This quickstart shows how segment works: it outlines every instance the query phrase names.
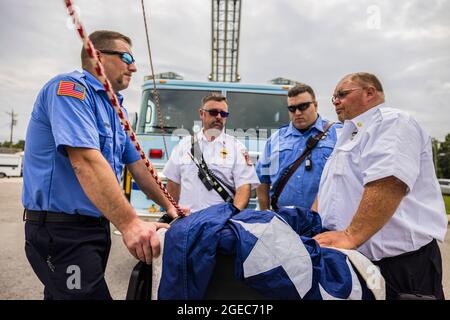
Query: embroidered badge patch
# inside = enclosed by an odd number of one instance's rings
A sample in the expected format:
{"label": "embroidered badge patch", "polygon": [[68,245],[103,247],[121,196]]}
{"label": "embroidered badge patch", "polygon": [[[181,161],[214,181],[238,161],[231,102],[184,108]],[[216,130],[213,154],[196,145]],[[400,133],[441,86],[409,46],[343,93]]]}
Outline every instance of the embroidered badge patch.
{"label": "embroidered badge patch", "polygon": [[246,162],[246,163],[248,166],[252,166],[253,164],[253,162],[251,160],[247,150],[242,150],[242,153]]}
{"label": "embroidered badge patch", "polygon": [[61,80],[58,87],[57,95],[64,96],[70,96],[84,101],[85,95],[86,88],[81,85],[71,81],[65,81]]}

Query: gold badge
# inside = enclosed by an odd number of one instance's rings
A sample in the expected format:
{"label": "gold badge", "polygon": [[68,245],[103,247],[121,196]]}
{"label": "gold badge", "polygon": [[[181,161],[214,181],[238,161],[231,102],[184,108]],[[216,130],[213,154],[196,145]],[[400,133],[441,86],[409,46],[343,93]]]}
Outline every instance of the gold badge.
{"label": "gold badge", "polygon": [[357,122],[357,126],[360,127],[364,126],[363,125],[361,122]]}
{"label": "gold badge", "polygon": [[223,159],[227,159],[226,158],[228,154],[228,152],[226,148],[224,148],[220,151],[220,155]]}

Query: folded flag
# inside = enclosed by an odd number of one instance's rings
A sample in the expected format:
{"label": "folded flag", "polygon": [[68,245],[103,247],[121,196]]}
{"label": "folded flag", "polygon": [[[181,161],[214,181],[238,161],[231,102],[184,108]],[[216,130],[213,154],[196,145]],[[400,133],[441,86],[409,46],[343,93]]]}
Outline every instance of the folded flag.
{"label": "folded flag", "polygon": [[356,300],[367,299],[384,299],[384,281],[378,269],[366,258],[354,250],[339,250],[321,247],[311,238],[321,230],[320,216],[310,210],[299,208],[282,208],[279,212],[246,210],[238,212],[231,205],[224,203],[204,209],[178,221],[165,233],[163,251],[158,271],[156,262],[153,267],[158,276],[154,281],[152,297],[160,299],[203,299],[208,286],[209,281],[214,270],[216,253],[235,255],[235,277],[268,298],[275,299],[333,300],[350,299]]}

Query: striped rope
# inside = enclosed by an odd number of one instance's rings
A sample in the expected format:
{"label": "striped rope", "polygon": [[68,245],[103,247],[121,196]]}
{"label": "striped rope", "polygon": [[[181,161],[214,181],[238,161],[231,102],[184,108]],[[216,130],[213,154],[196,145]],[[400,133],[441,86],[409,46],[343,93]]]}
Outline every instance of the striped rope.
{"label": "striped rope", "polygon": [[184,212],[182,210],[167,190],[161,181],[156,171],[153,166],[147,158],[136,138],[136,136],[131,127],[128,121],[125,117],[118,102],[118,99],[113,90],[110,82],[106,76],[104,70],[102,63],[98,60],[94,46],[86,34],[83,26],[80,21],[78,16],[73,7],[72,0],[64,0],[68,13],[71,17],[74,25],[83,43],[83,45],[95,70],[97,78],[102,84],[106,91],[112,105],[117,113],[121,123],[125,131],[130,138],[145,164],[152,177],[154,178],[159,187],[163,192],[165,196],[176,209],[179,216],[184,216]]}

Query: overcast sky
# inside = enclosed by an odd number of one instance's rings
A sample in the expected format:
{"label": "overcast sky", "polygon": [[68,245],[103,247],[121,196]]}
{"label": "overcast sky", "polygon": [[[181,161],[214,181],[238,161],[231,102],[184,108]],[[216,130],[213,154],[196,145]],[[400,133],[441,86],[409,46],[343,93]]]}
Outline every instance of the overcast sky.
{"label": "overcast sky", "polygon": [[[442,140],[450,129],[450,0],[399,0],[395,1],[381,0],[242,0],[239,72],[243,82],[262,83],[279,76],[307,83],[313,87],[318,97],[320,114],[331,120],[336,119],[330,97],[337,82],[347,73],[365,71],[377,74],[384,85],[387,104],[408,111],[421,123],[431,136]],[[79,55],[81,44],[75,31],[69,27],[66,11],[62,0],[0,0],[0,141],[9,140],[9,121],[7,113],[13,108],[18,115],[18,123],[14,130],[14,140],[23,139],[34,101],[41,87],[56,74],[79,69]],[[156,72],[174,71],[183,75],[186,80],[206,80],[210,72],[211,28],[211,0],[146,0],[146,8],[149,22],[152,51]],[[138,111],[143,76],[150,72],[140,0],[79,0],[74,2],[80,10],[81,21],[89,33],[97,29],[109,29],[121,32],[132,37],[138,70],[129,89],[123,92],[126,99],[125,106],[131,111]]]}

